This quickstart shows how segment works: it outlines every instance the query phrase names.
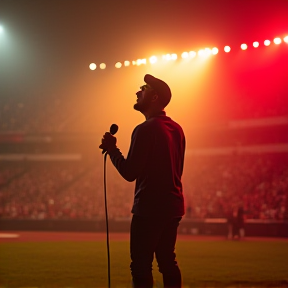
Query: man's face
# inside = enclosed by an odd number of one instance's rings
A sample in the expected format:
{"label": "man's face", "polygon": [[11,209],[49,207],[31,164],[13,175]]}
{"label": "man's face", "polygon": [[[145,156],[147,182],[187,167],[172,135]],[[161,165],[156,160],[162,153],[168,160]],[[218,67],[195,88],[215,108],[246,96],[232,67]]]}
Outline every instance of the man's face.
{"label": "man's face", "polygon": [[150,108],[153,101],[152,101],[155,94],[155,90],[153,90],[150,86],[146,84],[141,87],[141,90],[136,93],[137,97],[137,103],[134,104],[134,109],[143,113],[144,112],[148,110]]}

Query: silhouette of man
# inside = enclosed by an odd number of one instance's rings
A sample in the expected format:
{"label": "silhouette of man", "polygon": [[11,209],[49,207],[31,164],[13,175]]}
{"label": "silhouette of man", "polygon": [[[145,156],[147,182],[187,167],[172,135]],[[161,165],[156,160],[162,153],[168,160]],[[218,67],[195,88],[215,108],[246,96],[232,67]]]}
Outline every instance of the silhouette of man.
{"label": "silhouette of man", "polygon": [[159,269],[163,276],[164,287],[181,288],[181,273],[176,260],[175,247],[178,225],[184,214],[184,203],[181,178],[183,169],[185,148],[185,137],[181,126],[168,117],[164,109],[171,100],[171,92],[169,86],[163,81],[146,73],[144,80],[146,84],[140,87],[141,90],[136,93],[137,101],[134,106],[135,110],[139,111],[145,116],[146,120],[135,128],[133,132],[129,151],[126,160],[116,145],[116,138],[107,132],[103,137],[102,142],[99,148],[106,150],[113,164],[125,180],[130,181],[136,180],[134,200],[132,211],[133,215],[130,230],[130,252],[131,262],[130,266],[133,284],[135,288],[153,288],[152,264],[155,254]]}

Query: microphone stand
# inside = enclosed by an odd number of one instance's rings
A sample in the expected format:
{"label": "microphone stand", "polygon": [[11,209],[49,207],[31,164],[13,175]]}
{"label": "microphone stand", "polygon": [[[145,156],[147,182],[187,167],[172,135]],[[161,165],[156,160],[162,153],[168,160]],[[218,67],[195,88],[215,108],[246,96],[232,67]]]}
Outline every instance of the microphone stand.
{"label": "microphone stand", "polygon": [[106,237],[107,249],[108,267],[108,288],[110,288],[110,257],[109,240],[109,234],[108,217],[107,201],[106,192],[106,164],[107,152],[105,152],[104,159],[104,195],[105,207],[106,225]]}
{"label": "microphone stand", "polygon": [[[106,238],[107,245],[107,249],[108,267],[108,288],[110,288],[110,259],[109,240],[109,236],[108,217],[107,205],[106,188],[106,168],[107,150],[106,152],[103,148],[102,154],[104,154],[105,152],[104,159],[104,192],[105,206],[106,224],[106,230],[107,240]],[[118,130],[118,125],[116,124],[112,124],[110,127],[110,131],[111,135],[114,135]]]}

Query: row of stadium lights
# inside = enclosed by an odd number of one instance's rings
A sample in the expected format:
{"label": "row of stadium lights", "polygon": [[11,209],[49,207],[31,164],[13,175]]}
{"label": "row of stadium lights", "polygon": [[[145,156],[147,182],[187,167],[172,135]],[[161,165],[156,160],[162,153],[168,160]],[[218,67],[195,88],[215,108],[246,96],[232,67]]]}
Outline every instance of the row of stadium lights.
{"label": "row of stadium lights", "polygon": [[[123,62],[125,63],[117,62],[115,65],[116,68],[120,68],[124,65],[126,67],[130,66],[131,64],[139,66],[143,64],[147,64],[147,60],[145,59],[138,59],[138,60],[130,62],[129,60]],[[215,47],[211,49],[209,48],[202,49],[198,50],[198,56],[206,56],[215,55],[219,52],[218,48]],[[180,55],[183,59],[192,58],[196,58],[197,54],[194,50],[189,52],[184,52]],[[173,60],[177,60],[178,56],[177,54],[167,54],[162,56],[162,59],[168,61]],[[155,64],[158,60],[157,56],[153,56],[148,59],[151,64]],[[277,45],[278,45],[282,43],[282,39],[278,37],[273,40],[273,42]],[[98,66],[94,63],[92,63],[88,66],[91,70],[95,70]],[[230,46],[225,46],[224,49],[225,52],[228,53],[232,50]],[[260,43],[256,41],[252,43],[254,48],[258,48],[260,45]],[[247,50],[248,46],[248,45],[244,43],[240,46],[242,50]],[[105,69],[107,64],[103,63],[102,62],[99,66],[100,69]],[[264,43],[265,46],[269,46],[272,42],[269,40],[265,40]],[[288,43],[288,36],[287,36],[283,38],[284,42]]]}

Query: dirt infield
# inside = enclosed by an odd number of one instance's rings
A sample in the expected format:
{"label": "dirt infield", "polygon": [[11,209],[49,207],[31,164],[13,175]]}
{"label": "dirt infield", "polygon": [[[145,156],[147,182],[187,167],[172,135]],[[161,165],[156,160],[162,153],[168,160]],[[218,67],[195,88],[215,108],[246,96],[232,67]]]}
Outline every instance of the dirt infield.
{"label": "dirt infield", "polygon": [[[0,231],[0,243],[9,242],[40,242],[51,241],[55,242],[60,241],[101,241],[106,240],[106,233],[80,232],[52,232],[18,231]],[[228,241],[225,237],[221,236],[214,236],[194,235],[178,234],[178,240],[181,241]],[[109,241],[125,241],[129,240],[129,233],[109,233]],[[252,237],[248,237],[240,241],[284,241],[288,242],[288,238],[274,238]]]}

